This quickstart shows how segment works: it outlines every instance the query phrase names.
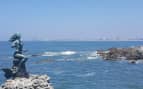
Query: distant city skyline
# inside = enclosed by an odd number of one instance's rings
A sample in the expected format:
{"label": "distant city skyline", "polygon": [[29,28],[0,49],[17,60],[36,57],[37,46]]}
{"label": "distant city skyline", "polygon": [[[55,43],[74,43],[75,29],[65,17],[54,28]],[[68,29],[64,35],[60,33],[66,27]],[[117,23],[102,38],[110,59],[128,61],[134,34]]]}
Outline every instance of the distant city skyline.
{"label": "distant city skyline", "polygon": [[21,33],[23,40],[27,40],[28,41],[32,40],[34,41],[38,40],[45,41],[58,40],[56,41],[67,40],[83,41],[106,40],[142,40],[143,38],[143,0],[1,0],[0,3],[0,41],[4,41],[8,40],[11,35],[17,32]]}

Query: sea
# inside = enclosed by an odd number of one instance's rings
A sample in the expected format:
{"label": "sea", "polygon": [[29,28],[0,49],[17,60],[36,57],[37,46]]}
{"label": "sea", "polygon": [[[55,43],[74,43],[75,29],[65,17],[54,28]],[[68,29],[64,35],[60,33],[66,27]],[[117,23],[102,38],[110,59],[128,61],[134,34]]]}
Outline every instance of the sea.
{"label": "sea", "polygon": [[[143,65],[142,63],[134,64],[129,63],[126,61],[111,61],[103,60],[101,57],[97,56],[96,51],[99,50],[106,50],[113,47],[118,47],[123,48],[130,47],[139,46],[143,45],[143,41],[46,41],[25,41],[24,44],[24,48],[27,52],[23,53],[29,57],[29,59],[26,64],[28,72],[31,74],[47,75],[50,77],[50,81],[54,89],[143,89]],[[0,68],[9,68],[12,66],[12,62],[13,58],[12,57],[14,51],[15,50],[11,48],[11,44],[8,42],[1,41],[0,44]],[[1,70],[0,72],[0,84],[4,83],[5,79],[4,74]],[[29,56],[32,55],[34,56]]]}

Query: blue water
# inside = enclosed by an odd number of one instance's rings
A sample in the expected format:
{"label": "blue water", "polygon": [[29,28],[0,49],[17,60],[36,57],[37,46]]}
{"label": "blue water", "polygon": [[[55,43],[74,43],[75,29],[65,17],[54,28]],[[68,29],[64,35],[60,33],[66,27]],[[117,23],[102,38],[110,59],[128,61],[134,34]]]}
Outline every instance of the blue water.
{"label": "blue water", "polygon": [[[127,47],[143,45],[143,42],[139,41],[140,42],[132,42],[25,42],[25,46],[24,47],[29,51],[25,54],[46,54],[42,56],[29,58],[29,60],[27,63],[28,71],[33,74],[46,74],[50,76],[51,78],[51,82],[55,89],[143,89],[143,64],[129,64],[128,62],[124,61],[105,61],[100,58],[95,58],[90,59],[89,57],[92,57],[96,50],[105,49],[107,49],[113,47]],[[0,68],[5,67],[11,67],[11,63],[12,61],[11,57],[12,53],[14,50],[10,48],[10,44],[7,42],[0,42]],[[5,79],[2,72],[0,72],[0,83],[4,83]]]}

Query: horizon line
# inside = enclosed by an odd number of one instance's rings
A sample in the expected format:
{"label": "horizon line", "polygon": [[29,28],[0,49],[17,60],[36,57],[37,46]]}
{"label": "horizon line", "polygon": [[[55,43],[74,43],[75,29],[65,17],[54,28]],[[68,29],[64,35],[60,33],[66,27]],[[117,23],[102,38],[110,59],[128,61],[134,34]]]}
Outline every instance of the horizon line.
{"label": "horizon line", "polygon": [[[143,41],[143,40],[22,40],[25,41],[34,41],[32,42],[37,41],[49,42],[53,41],[56,42],[65,41],[69,42],[76,41],[102,41],[100,42],[105,41],[118,41],[116,42],[121,41]],[[2,41],[7,42],[9,41],[7,40],[0,40],[2,43]]]}

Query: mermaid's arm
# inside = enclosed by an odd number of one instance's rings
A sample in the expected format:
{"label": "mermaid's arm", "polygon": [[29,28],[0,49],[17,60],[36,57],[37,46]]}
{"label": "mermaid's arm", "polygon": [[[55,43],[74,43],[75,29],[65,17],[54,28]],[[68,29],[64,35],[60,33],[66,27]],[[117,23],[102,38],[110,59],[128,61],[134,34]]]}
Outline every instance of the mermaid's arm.
{"label": "mermaid's arm", "polygon": [[17,47],[16,46],[16,42],[14,41],[11,46],[13,48]]}

